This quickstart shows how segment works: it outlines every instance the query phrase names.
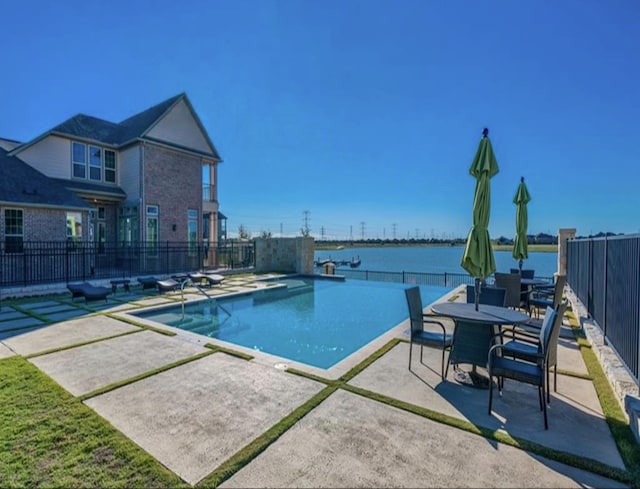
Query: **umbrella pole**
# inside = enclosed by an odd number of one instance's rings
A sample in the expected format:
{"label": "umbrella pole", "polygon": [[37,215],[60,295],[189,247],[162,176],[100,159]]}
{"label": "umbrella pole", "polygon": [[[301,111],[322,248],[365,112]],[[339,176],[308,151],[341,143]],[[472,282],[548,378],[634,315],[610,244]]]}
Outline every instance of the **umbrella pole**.
{"label": "umbrella pole", "polygon": [[475,278],[475,310],[477,311],[479,307],[479,302],[480,292],[481,282],[480,278]]}
{"label": "umbrella pole", "polygon": [[522,271],[523,259],[520,259],[519,262],[519,268],[520,272]]}

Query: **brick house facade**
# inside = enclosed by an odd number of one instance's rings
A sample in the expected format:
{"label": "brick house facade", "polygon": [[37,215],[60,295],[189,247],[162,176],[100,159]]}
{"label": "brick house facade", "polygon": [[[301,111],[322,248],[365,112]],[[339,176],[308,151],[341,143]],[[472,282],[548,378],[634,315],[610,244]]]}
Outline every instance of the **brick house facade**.
{"label": "brick house facade", "polygon": [[18,241],[66,241],[70,239],[116,246],[139,246],[148,243],[177,242],[206,245],[215,248],[218,237],[217,165],[222,160],[184,92],[118,123],[79,114],[25,143],[0,138],[0,241],[5,252]]}

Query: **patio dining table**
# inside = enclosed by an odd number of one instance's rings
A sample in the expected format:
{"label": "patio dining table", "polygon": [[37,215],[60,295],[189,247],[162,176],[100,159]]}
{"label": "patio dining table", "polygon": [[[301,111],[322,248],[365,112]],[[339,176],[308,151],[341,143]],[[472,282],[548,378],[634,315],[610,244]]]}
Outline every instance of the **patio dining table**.
{"label": "patio dining table", "polygon": [[548,281],[543,279],[539,279],[533,278],[532,279],[522,278],[521,280],[521,284],[530,287],[530,288],[544,285],[548,285],[551,283]]}
{"label": "patio dining table", "polygon": [[[529,316],[521,312],[503,307],[480,304],[477,311],[474,303],[443,302],[431,305],[431,309],[434,314],[452,318],[455,324],[453,344],[449,358],[450,363],[455,365],[462,364],[469,364],[473,366],[471,381],[475,387],[488,387],[488,379],[482,377],[477,374],[475,366],[486,368],[489,350],[493,343],[494,335],[499,332],[500,326],[510,324],[517,324],[524,323],[530,320]],[[468,385],[469,375],[456,375],[456,379]]]}

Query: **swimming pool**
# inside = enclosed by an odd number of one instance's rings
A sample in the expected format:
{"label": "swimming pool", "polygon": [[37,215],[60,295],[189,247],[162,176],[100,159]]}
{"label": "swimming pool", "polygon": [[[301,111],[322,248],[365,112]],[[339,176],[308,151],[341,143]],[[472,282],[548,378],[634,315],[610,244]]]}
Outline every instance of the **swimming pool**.
{"label": "swimming pool", "polygon": [[[330,368],[371,341],[409,317],[404,291],[409,285],[355,280],[338,281],[306,278],[281,279],[276,282],[287,286],[262,289],[244,295],[186,304],[184,318],[181,304],[133,314],[150,320],[320,368]],[[436,286],[421,286],[423,304],[428,305],[452,289]]]}

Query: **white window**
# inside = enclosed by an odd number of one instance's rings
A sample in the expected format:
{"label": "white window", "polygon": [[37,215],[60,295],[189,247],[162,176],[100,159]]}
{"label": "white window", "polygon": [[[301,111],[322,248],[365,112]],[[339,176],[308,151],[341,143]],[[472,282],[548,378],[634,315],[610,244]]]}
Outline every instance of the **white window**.
{"label": "white window", "polygon": [[147,251],[149,256],[156,256],[157,254],[159,238],[158,227],[158,222],[159,210],[158,206],[148,205],[146,208],[146,223],[147,221],[146,231]]}
{"label": "white window", "polygon": [[66,212],[66,233],[67,241],[71,243],[76,243],[82,241],[82,214],[79,212]]}
{"label": "white window", "polygon": [[5,251],[7,253],[23,253],[23,248],[24,231],[23,222],[23,211],[20,209],[5,209],[4,216]]}
{"label": "white window", "polygon": [[104,149],[104,178],[105,182],[116,183],[116,155],[115,151]]}
{"label": "white window", "polygon": [[78,178],[86,178],[86,145],[81,143],[76,142],[72,142],[72,155],[73,177]]}
{"label": "white window", "polygon": [[106,149],[93,145],[88,145],[74,141],[72,144],[72,176],[75,178],[87,179],[100,182],[116,183],[116,151]]}
{"label": "white window", "polygon": [[89,146],[89,176],[90,180],[98,181],[102,181],[102,151],[100,147],[93,146]]}
{"label": "white window", "polygon": [[187,215],[188,213],[188,245],[189,253],[192,254],[196,253],[198,240],[197,241],[198,223],[198,211],[193,209],[189,209]]}

